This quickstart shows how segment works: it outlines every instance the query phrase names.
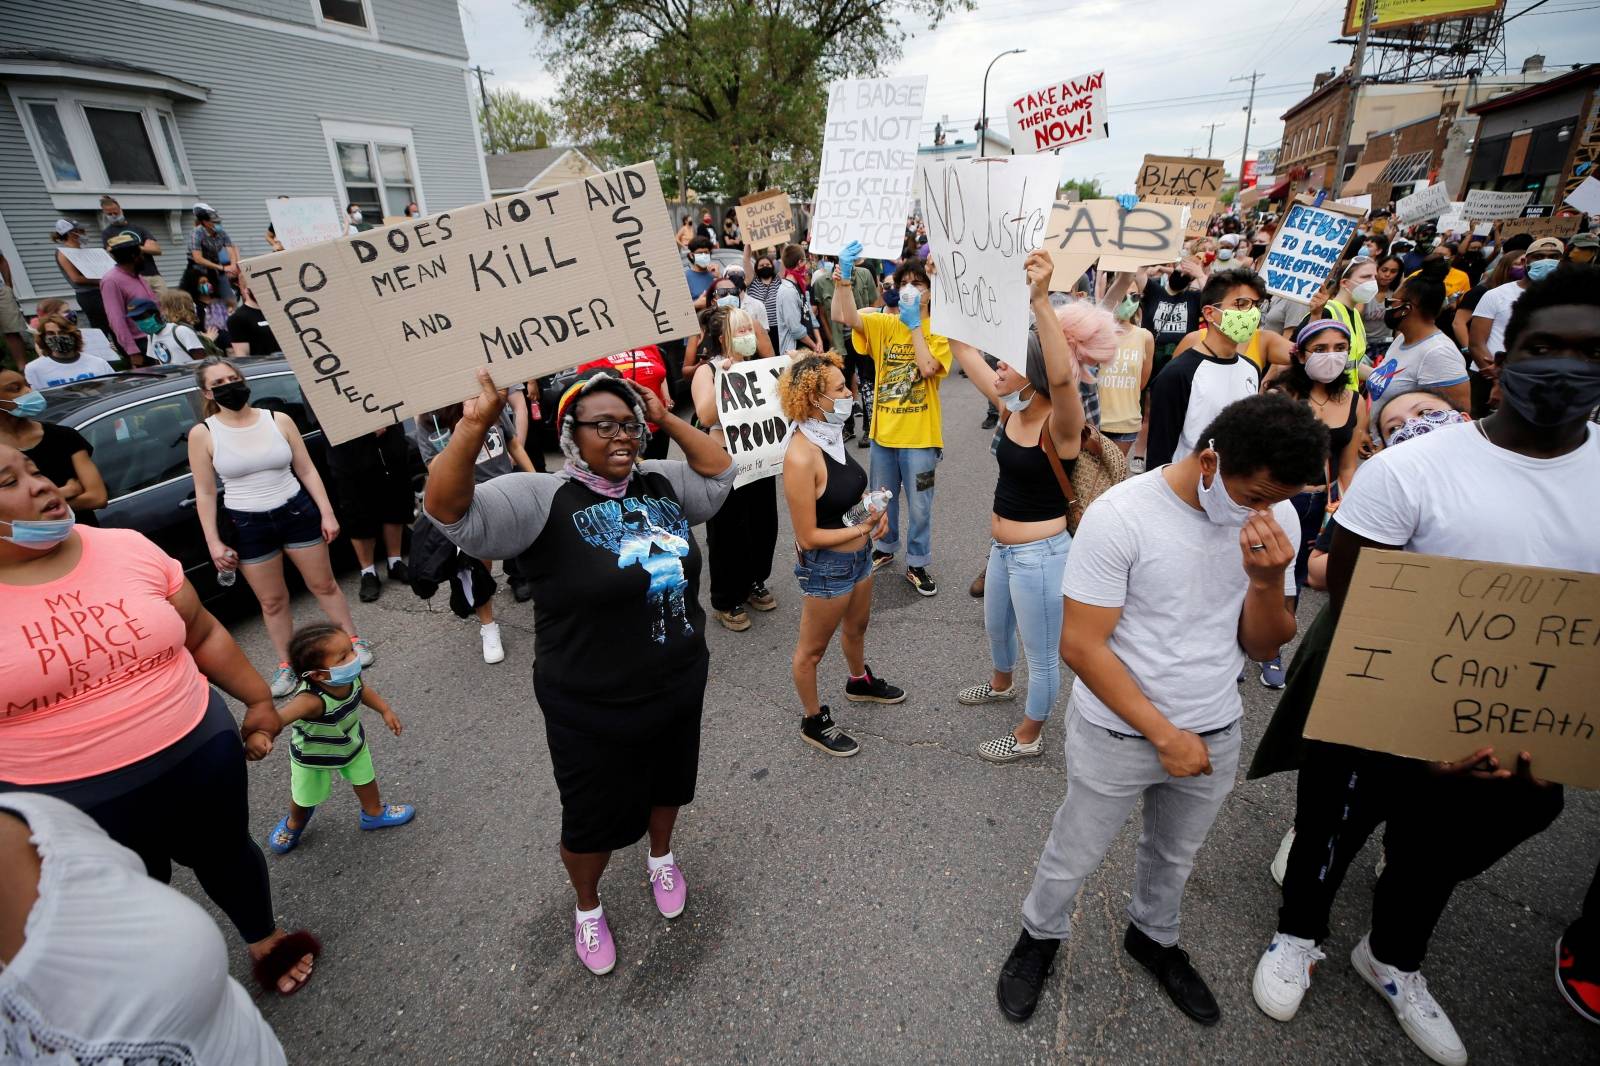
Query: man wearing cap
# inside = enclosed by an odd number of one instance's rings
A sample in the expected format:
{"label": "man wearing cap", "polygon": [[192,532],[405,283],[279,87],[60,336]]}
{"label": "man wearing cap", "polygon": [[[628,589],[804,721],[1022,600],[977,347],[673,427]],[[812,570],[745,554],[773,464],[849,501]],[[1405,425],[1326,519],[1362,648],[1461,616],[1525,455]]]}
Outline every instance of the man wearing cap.
{"label": "man wearing cap", "polygon": [[231,279],[238,276],[240,256],[237,248],[225,229],[220,227],[216,211],[208,204],[201,202],[194,204],[193,213],[196,224],[189,237],[187,246],[192,268],[209,272],[217,294],[224,300],[230,311],[234,308],[237,297]]}
{"label": "man wearing cap", "polygon": [[154,295],[140,273],[140,268],[146,257],[140,238],[132,232],[123,232],[113,237],[107,244],[107,250],[117,264],[100,279],[99,289],[106,316],[117,344],[133,366],[146,365],[145,348],[148,339],[135,325],[130,310],[139,300],[154,302]]}
{"label": "man wearing cap", "polygon": [[130,221],[114,197],[107,195],[101,197],[99,202],[106,224],[101,233],[101,242],[103,247],[114,237],[123,232],[132,232],[139,238],[146,257],[140,269],[141,275],[150,287],[158,296],[166,289],[155,259],[163,253],[160,244],[148,230]]}
{"label": "man wearing cap", "polygon": [[1594,262],[1597,254],[1600,250],[1600,239],[1593,233],[1585,232],[1576,234],[1568,239],[1566,253],[1565,262],[1571,264],[1589,264]]}
{"label": "man wearing cap", "polygon": [[[1474,366],[1485,378],[1492,380],[1496,377],[1495,356],[1503,350],[1505,329],[1517,300],[1521,297],[1529,282],[1544,279],[1560,265],[1566,250],[1558,238],[1545,237],[1532,241],[1523,255],[1523,264],[1511,268],[1512,280],[1485,293],[1475,308],[1469,326],[1469,350]],[[1474,416],[1481,416],[1482,410],[1474,410]]]}

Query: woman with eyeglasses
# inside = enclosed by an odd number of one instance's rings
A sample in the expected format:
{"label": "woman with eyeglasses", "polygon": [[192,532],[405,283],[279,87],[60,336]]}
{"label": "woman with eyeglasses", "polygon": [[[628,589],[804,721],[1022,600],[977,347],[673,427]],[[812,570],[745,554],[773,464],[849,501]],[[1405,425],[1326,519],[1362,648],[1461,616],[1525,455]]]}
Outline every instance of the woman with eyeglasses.
{"label": "woman with eyeglasses", "polygon": [[[460,549],[476,557],[518,558],[536,609],[534,684],[562,806],[560,855],[576,893],[574,948],[579,959],[594,975],[609,973],[617,961],[597,887],[612,853],[649,834],[648,875],[656,905],[665,919],[683,913],[687,887],[670,845],[678,810],[693,800],[698,767],[701,715],[709,662],[698,590],[702,556],[689,528],[712,517],[729,494],[737,472],[721,445],[671,412],[656,394],[637,383],[600,372],[569,387],[556,411],[565,468],[557,474],[516,473],[476,484],[474,461],[506,403],[486,370],[478,370],[479,394],[464,404],[462,419],[429,470],[424,511]],[[686,460],[639,461],[651,421],[681,448]]]}

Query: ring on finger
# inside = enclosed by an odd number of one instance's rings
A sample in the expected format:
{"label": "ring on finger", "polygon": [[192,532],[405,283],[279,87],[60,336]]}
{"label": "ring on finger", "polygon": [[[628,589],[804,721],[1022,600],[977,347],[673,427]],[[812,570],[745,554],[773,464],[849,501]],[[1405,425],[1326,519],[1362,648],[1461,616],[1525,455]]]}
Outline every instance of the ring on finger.
{"label": "ring on finger", "polygon": [[1266,545],[1257,543],[1250,546],[1251,551],[1266,551]]}

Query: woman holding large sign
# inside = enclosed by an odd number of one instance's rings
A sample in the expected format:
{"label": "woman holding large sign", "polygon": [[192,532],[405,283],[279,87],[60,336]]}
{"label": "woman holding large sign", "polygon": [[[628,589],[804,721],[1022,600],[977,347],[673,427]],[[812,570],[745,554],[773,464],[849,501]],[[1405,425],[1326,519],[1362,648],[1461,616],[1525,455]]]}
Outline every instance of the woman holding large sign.
{"label": "woman holding large sign", "polygon": [[[460,549],[477,558],[518,559],[537,612],[534,680],[562,805],[560,855],[576,892],[575,951],[592,974],[609,973],[617,956],[598,895],[598,884],[613,851],[649,835],[648,873],[656,904],[665,918],[677,917],[686,905],[686,885],[669,846],[679,807],[693,800],[698,764],[701,713],[709,660],[697,590],[702,559],[689,526],[708,520],[726,500],[736,470],[723,448],[668,410],[654,391],[601,372],[568,389],[556,411],[565,466],[559,474],[512,473],[475,485],[475,460],[506,402],[487,372],[479,369],[480,393],[467,402],[448,444],[430,464],[424,511]],[[682,450],[687,461],[640,461],[649,422],[656,422]]]}

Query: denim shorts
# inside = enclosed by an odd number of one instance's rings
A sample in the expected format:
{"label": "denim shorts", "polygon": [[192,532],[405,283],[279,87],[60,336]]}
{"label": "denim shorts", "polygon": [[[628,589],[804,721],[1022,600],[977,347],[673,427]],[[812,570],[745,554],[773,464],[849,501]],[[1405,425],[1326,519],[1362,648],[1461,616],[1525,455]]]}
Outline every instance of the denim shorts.
{"label": "denim shorts", "polygon": [[802,551],[794,571],[803,595],[818,598],[832,598],[847,595],[862,581],[871,576],[871,552],[869,544],[853,554],[829,549],[818,549]]}
{"label": "denim shorts", "polygon": [[240,562],[245,564],[263,562],[277,556],[281,550],[307,548],[323,543],[320,509],[302,487],[291,499],[279,507],[264,511],[242,511],[225,508],[235,527],[235,548]]}

